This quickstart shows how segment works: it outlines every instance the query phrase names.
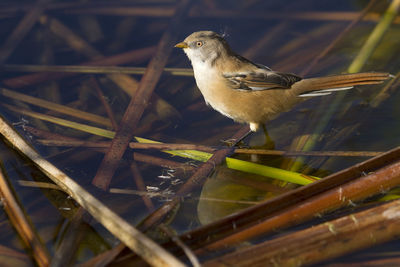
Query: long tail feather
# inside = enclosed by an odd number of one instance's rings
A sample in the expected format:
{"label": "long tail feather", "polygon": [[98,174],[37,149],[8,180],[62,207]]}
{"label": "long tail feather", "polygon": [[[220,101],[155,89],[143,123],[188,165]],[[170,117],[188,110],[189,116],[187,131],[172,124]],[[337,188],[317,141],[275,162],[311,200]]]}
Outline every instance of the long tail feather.
{"label": "long tail feather", "polygon": [[[300,81],[295,83],[292,87],[296,92],[299,95],[307,96],[307,92],[318,91],[321,93],[325,90],[332,93],[333,89],[349,89],[354,86],[358,85],[377,84],[381,83],[388,79],[391,75],[387,73],[369,72],[365,72],[367,73],[348,74],[339,75],[315,78],[304,79]],[[310,93],[308,96],[311,96]]]}

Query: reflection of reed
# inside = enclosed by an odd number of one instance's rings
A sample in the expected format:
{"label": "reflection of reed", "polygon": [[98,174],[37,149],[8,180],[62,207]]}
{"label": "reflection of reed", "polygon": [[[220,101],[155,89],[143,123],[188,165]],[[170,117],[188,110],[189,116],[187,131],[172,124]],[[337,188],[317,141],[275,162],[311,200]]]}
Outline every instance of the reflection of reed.
{"label": "reflection of reed", "polygon": [[[343,119],[348,112],[349,104],[347,110],[338,111],[339,107],[345,99],[346,93],[336,95],[333,101],[329,100],[329,103],[323,100],[319,106],[315,114],[319,114],[309,119],[309,124],[304,127],[304,133],[302,133],[292,142],[291,149],[294,150],[311,150],[316,147],[323,136],[329,123],[336,117]],[[400,1],[393,1],[389,7],[385,14],[372,32],[355,59],[353,61],[348,68],[348,73],[353,73],[360,72],[367,60],[378,45],[382,39],[383,36],[390,26],[394,18],[400,7]],[[350,130],[339,131],[342,135],[338,134],[336,140],[336,144],[345,138],[353,134],[361,123],[361,121],[357,121],[357,126],[351,127]],[[304,158],[297,158],[295,162],[285,164],[284,167],[289,168],[294,171],[298,171],[304,161]],[[359,22],[362,18],[373,5],[368,5],[365,9],[355,21]],[[321,166],[325,160],[318,160],[313,165]],[[369,116],[365,113],[364,120],[366,120]],[[349,27],[353,27],[356,23],[351,23]],[[343,38],[342,33],[336,38]],[[329,149],[329,146],[325,145],[324,149]],[[333,43],[334,44],[338,43],[335,39]],[[304,172],[306,173],[311,170],[309,169]],[[343,114],[340,117],[336,114]],[[325,54],[325,50],[321,53]],[[345,29],[347,32],[348,28]]]}

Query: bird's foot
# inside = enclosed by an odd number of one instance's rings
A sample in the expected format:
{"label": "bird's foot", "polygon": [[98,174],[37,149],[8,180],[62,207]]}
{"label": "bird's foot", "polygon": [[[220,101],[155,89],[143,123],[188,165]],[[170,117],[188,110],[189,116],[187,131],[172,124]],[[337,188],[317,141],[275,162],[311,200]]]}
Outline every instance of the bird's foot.
{"label": "bird's foot", "polygon": [[235,147],[241,145],[239,144],[244,144],[243,140],[251,134],[254,132],[250,130],[251,131],[249,131],[245,134],[239,138],[237,139],[233,139],[223,140],[221,141],[227,145],[227,146],[231,147]]}
{"label": "bird's foot", "polygon": [[229,147],[241,147],[245,146],[245,144],[242,139],[238,140],[239,139],[228,139],[226,140],[221,140],[221,142],[225,145]]}

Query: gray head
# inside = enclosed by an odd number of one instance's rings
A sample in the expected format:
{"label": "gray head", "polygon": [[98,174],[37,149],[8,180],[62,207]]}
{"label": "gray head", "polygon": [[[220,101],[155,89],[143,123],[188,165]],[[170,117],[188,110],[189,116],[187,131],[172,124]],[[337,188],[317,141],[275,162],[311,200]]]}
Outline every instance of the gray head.
{"label": "gray head", "polygon": [[199,31],[193,33],[186,37],[184,41],[179,43],[174,46],[176,47],[183,48],[188,57],[192,62],[192,64],[196,64],[196,62],[200,61],[204,63],[214,64],[216,59],[222,56],[223,57],[231,53],[232,53],[229,46],[222,36],[212,31]]}

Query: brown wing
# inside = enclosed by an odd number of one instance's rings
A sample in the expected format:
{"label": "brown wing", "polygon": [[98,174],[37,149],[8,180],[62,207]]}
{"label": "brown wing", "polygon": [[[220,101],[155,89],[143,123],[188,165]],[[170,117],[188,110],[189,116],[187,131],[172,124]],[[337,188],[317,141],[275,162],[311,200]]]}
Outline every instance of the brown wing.
{"label": "brown wing", "polygon": [[233,89],[250,91],[253,90],[257,91],[259,90],[282,89],[288,89],[296,82],[301,80],[302,78],[293,74],[287,73],[282,73],[271,71],[265,71],[263,72],[235,73],[224,74],[224,76],[230,84]]}

